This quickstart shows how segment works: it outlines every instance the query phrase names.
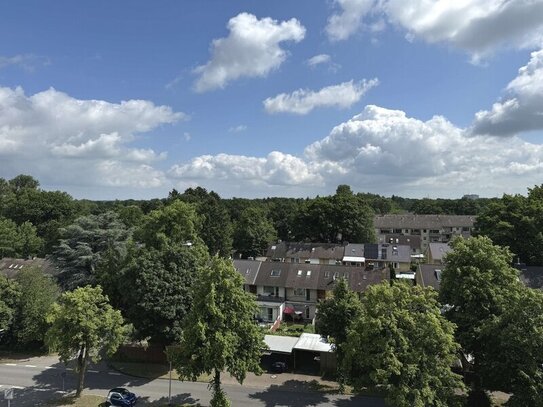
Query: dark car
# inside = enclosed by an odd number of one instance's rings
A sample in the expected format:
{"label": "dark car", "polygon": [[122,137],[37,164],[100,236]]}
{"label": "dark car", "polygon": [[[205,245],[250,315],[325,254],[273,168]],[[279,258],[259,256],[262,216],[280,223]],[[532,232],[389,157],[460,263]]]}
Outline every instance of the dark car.
{"label": "dark car", "polygon": [[129,391],[125,388],[114,388],[109,391],[106,401],[106,405],[110,406],[133,407],[136,403],[138,397],[133,393]]}
{"label": "dark car", "polygon": [[288,367],[287,363],[279,361],[278,362],[274,362],[271,366],[271,370],[274,372],[278,373],[282,373],[287,371]]}

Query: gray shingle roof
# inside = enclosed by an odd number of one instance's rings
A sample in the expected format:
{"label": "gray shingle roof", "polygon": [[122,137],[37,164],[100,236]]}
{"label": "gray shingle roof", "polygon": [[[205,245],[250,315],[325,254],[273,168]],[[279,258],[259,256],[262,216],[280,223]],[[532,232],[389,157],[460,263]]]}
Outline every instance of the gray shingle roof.
{"label": "gray shingle roof", "polygon": [[445,266],[433,265],[421,264],[417,270],[416,279],[416,283],[424,287],[432,287],[436,290],[440,290],[440,275]]}
{"label": "gray shingle roof", "polygon": [[248,260],[234,260],[233,262],[236,269],[245,279],[245,284],[254,285],[256,277],[257,277],[259,268],[262,263],[260,261]]}
{"label": "gray shingle roof", "polygon": [[430,254],[434,260],[443,260],[444,256],[452,250],[448,243],[429,243],[428,249],[430,253]]}
{"label": "gray shingle roof", "polygon": [[18,272],[23,269],[32,267],[36,267],[41,269],[45,274],[54,275],[58,272],[57,271],[53,264],[48,260],[44,258],[23,259],[11,258],[2,258],[0,261],[0,274],[1,274],[9,278],[15,277]]}

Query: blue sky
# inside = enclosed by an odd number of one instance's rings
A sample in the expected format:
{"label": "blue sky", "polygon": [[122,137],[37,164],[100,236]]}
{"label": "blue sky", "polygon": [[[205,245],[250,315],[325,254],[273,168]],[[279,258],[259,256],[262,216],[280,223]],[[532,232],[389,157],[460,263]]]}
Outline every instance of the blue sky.
{"label": "blue sky", "polygon": [[332,193],[340,182],[350,184],[355,191],[415,197],[460,197],[468,192],[492,197],[507,193],[525,193],[528,187],[541,183],[543,111],[543,0],[413,1],[387,0],[161,1],[24,1],[0,3],[0,177],[10,178],[22,172],[35,176],[46,189],[62,189],[79,198],[110,199],[163,197],[174,187],[180,190],[196,185],[215,190],[223,197],[308,196]]}

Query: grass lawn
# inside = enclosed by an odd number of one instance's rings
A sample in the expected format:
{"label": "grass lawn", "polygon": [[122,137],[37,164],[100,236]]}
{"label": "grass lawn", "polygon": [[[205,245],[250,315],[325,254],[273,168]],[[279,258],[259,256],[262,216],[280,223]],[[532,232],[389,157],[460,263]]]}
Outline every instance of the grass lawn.
{"label": "grass lawn", "polygon": [[33,357],[47,356],[50,355],[47,351],[40,350],[22,351],[16,351],[12,350],[0,349],[0,363],[16,363],[22,360],[26,360]]}

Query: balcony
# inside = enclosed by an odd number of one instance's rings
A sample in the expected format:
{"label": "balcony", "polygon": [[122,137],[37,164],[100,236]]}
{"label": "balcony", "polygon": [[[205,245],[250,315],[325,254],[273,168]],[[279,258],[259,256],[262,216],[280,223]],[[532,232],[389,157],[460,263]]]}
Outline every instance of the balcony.
{"label": "balcony", "polygon": [[283,297],[277,296],[274,294],[257,294],[257,301],[281,303],[285,301],[285,298]]}

